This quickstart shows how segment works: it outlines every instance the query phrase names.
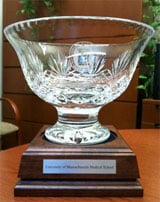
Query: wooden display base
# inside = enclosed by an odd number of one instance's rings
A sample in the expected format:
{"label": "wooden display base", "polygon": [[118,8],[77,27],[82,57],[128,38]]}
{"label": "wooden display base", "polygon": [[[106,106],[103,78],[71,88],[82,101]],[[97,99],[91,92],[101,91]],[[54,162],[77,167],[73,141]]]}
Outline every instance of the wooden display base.
{"label": "wooden display base", "polygon": [[110,139],[106,143],[88,146],[74,146],[54,144],[45,139],[43,134],[47,126],[44,126],[36,136],[23,154],[20,165],[19,174],[20,179],[16,185],[14,190],[15,196],[143,196],[143,190],[136,178],[139,178],[139,174],[136,156],[113,126],[107,126],[112,131]]}

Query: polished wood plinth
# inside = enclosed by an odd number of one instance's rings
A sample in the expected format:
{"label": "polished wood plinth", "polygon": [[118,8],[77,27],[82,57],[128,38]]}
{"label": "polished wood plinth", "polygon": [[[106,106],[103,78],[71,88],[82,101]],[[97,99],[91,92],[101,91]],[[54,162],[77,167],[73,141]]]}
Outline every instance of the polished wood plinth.
{"label": "polished wood plinth", "polygon": [[21,196],[15,197],[14,194],[14,187],[18,180],[17,176],[19,168],[21,156],[28,146],[29,145],[23,145],[6,150],[0,152],[0,202],[80,202],[78,201],[85,202],[125,202],[123,201],[132,202],[160,202],[160,191],[159,193],[160,185],[160,129],[131,129],[129,130],[119,130],[120,134],[123,138],[129,145],[135,153],[137,157],[140,175],[141,176],[139,180],[144,190],[144,194],[143,197],[111,197],[107,196],[103,197],[80,197],[82,198],[76,197],[62,197],[64,196],[58,197],[19,197]]}
{"label": "polished wood plinth", "polygon": [[[74,146],[55,144],[50,142],[44,138],[44,133],[46,126],[44,126],[33,140],[22,156],[19,172],[19,180],[15,187],[15,196],[143,196],[143,190],[137,179],[139,178],[139,174],[136,156],[113,126],[109,126],[111,133],[110,138],[106,143],[88,146]],[[44,165],[44,160],[56,160],[62,164],[68,160],[78,161],[80,165],[85,159],[87,162],[87,167],[91,167],[91,163],[98,161],[99,164],[110,161],[114,162],[109,173],[105,172],[105,169],[101,174],[101,170],[97,168],[94,173],[90,173],[90,169],[85,173],[80,170],[79,173],[74,173],[74,168],[68,173],[63,173],[63,168],[56,173],[44,173],[43,169]]]}

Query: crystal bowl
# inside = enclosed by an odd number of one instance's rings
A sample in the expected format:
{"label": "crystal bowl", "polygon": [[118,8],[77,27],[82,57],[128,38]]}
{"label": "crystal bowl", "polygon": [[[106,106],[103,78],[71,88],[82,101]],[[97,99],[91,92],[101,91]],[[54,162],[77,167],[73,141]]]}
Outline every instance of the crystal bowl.
{"label": "crystal bowl", "polygon": [[14,23],[5,28],[4,32],[7,38],[14,48],[18,56],[24,76],[31,90],[39,97],[46,102],[51,104],[57,109],[58,115],[58,120],[56,124],[46,129],[45,136],[49,141],[62,144],[83,145],[98,144],[107,141],[110,136],[110,130],[98,123],[98,112],[103,106],[111,102],[120,96],[127,88],[132,78],[143,50],[154,32],[152,28],[145,24],[131,20],[125,19],[106,17],[82,16],[61,16],[57,17],[53,17],[33,19]]}

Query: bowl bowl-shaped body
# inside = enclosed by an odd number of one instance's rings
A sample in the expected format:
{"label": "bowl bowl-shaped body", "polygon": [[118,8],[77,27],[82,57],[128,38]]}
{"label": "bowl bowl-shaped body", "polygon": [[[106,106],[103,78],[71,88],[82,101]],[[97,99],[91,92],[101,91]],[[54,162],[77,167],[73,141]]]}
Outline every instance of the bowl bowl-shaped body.
{"label": "bowl bowl-shaped body", "polygon": [[[129,84],[133,75],[142,52],[147,42],[154,32],[150,27],[144,24],[130,20],[104,17],[78,16],[74,16],[66,17],[62,17],[55,17],[34,19],[15,23],[5,28],[5,34],[15,49],[19,58],[24,75],[29,86],[35,94],[45,101],[55,106],[58,112],[59,119],[54,131],[55,135],[51,131],[45,133],[47,138],[51,140],[56,136],[57,139],[53,141],[66,143],[87,144],[89,139],[93,139],[89,143],[98,143],[106,140],[109,136],[109,132],[105,132],[103,128],[101,134],[97,133],[99,127],[101,127],[97,121],[98,110],[104,105],[112,101],[118,97],[125,91]],[[93,125],[95,125],[94,133],[89,134],[83,129],[92,126],[89,130],[93,131]],[[68,132],[65,139],[60,128]],[[72,136],[69,135],[71,128],[75,130]],[[98,137],[103,135],[103,139]],[[81,127],[82,131],[79,130]]]}

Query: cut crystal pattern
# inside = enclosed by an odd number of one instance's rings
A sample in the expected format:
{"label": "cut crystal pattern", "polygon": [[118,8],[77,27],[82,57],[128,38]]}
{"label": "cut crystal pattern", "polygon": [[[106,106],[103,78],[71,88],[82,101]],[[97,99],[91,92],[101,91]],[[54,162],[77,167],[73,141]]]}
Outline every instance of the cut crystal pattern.
{"label": "cut crystal pattern", "polygon": [[[5,34],[7,38],[13,46],[18,56],[22,69],[23,73],[28,84],[32,91],[43,100],[56,107],[58,114],[58,120],[56,124],[48,128],[45,132],[45,136],[49,141],[64,144],[79,145],[98,144],[108,140],[110,136],[110,131],[98,122],[98,112],[103,106],[119,97],[125,91],[129,84],[135,71],[137,65],[141,54],[150,38],[154,32],[152,28],[142,23],[124,19],[103,17],[85,16],[61,16],[57,17],[42,18],[23,21],[12,24],[5,28]],[[48,40],[54,38],[53,42]]]}

